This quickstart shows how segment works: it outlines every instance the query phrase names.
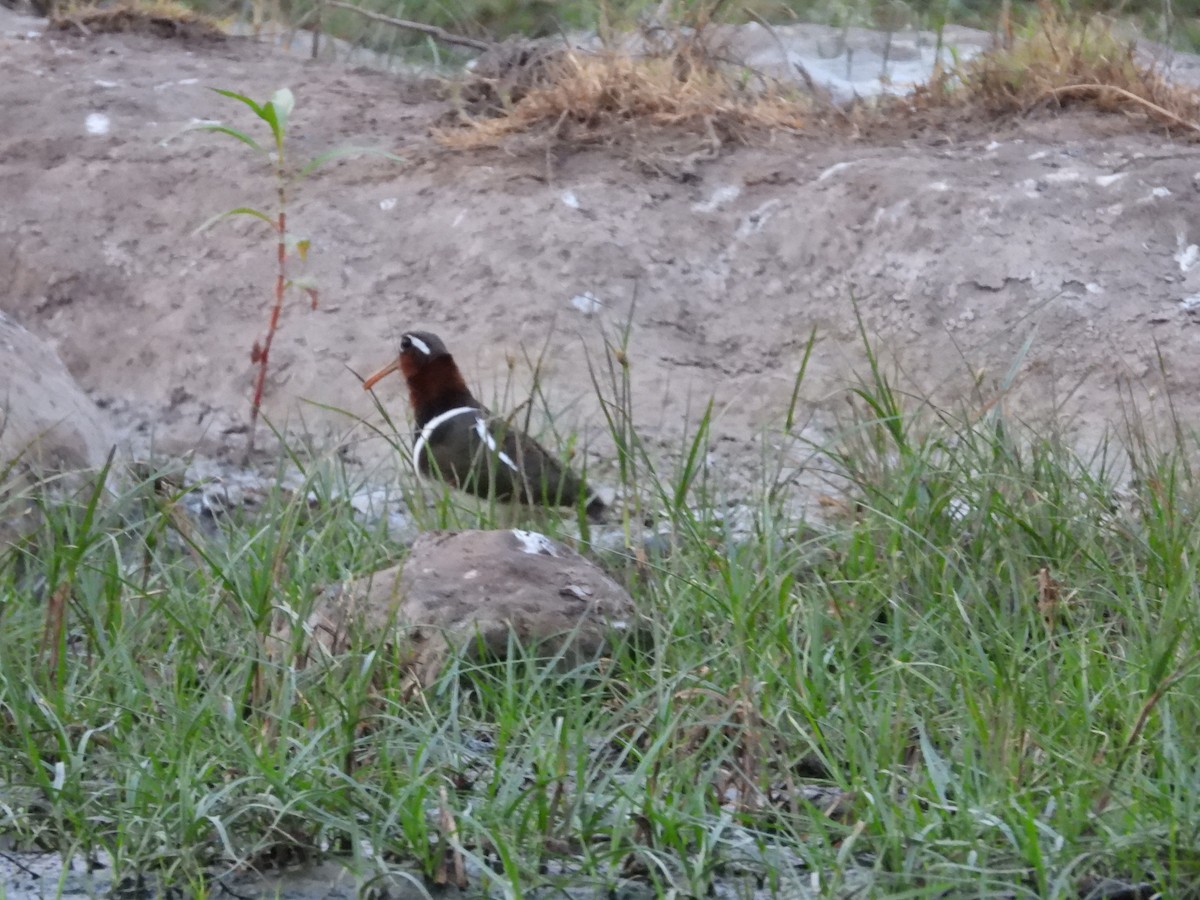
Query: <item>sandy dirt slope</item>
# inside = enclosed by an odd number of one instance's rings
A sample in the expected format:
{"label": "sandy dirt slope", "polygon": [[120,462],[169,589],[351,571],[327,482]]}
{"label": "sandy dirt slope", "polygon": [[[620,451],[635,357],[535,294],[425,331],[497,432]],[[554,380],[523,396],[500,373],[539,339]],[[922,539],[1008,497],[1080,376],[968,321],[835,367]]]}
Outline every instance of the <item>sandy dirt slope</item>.
{"label": "sandy dirt slope", "polygon": [[[276,343],[266,411],[274,420],[368,463],[385,455],[350,418],[374,415],[355,378],[392,357],[401,331],[418,326],[443,335],[481,396],[505,408],[525,398],[530,377],[521,354],[546,348],[545,388],[561,429],[579,429],[598,467],[612,454],[583,359],[631,317],[631,360],[638,424],[666,453],[711,394],[715,398],[714,459],[757,464],[760,433],[798,462],[803,454],[780,436],[793,378],[812,328],[819,342],[800,396],[799,422],[815,440],[834,432],[848,377],[864,368],[853,303],[907,386],[945,402],[987,407],[1016,359],[1024,361],[1003,403],[1015,415],[1039,421],[1057,411],[1086,445],[1120,416],[1120,388],[1127,381],[1142,400],[1168,389],[1189,424],[1200,410],[1197,315],[1200,311],[1200,150],[1120,120],[1083,114],[874,143],[824,136],[786,136],[725,152],[686,182],[654,174],[627,152],[600,148],[547,159],[545,152],[454,154],[437,148],[428,131],[449,109],[426,87],[383,74],[310,63],[243,40],[191,44],[131,36],[23,38],[10,30],[0,40],[0,308],[53,343],[81,384],[107,409],[135,447],[220,456],[242,446],[252,374],[248,348],[263,330],[272,277],[272,249],[252,222],[228,223],[201,237],[191,231],[212,213],[244,203],[270,203],[270,182],[245,147],[213,134],[178,132],[197,119],[223,119],[252,128],[247,116],[207,87],[232,87],[262,99],[286,84],[298,97],[291,135],[293,155],[310,156],[345,143],[383,147],[408,160],[349,159],[323,169],[296,192],[292,226],[314,240],[309,272],[323,288],[318,312],[295,298]],[[588,293],[603,305],[589,318],[571,301]],[[382,396],[403,410],[399,379],[382,386]]]}

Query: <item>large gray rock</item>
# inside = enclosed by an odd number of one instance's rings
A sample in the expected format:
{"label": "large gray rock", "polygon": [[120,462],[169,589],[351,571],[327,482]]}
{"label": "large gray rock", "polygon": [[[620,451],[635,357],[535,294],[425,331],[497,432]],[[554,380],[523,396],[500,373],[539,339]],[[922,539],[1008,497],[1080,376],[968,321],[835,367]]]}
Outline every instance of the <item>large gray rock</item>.
{"label": "large gray rock", "polygon": [[113,445],[113,437],[100,411],[83,392],[50,346],[0,312],[0,552],[15,539],[36,525],[35,507],[29,502],[32,492],[47,479],[69,473],[96,469],[103,465]]}
{"label": "large gray rock", "polygon": [[[408,653],[406,661],[419,684],[428,685],[436,678],[450,653],[463,651],[503,658],[514,635],[520,645],[551,656],[561,653],[568,665],[603,654],[612,635],[638,627],[636,608],[629,594],[597,566],[573,550],[536,532],[511,529],[490,531],[428,532],[417,538],[405,562],[325,592],[304,627],[321,653],[337,654],[349,649],[357,634],[378,644],[378,635],[385,635],[384,644],[403,643]],[[289,622],[276,634],[287,641],[292,634]]]}

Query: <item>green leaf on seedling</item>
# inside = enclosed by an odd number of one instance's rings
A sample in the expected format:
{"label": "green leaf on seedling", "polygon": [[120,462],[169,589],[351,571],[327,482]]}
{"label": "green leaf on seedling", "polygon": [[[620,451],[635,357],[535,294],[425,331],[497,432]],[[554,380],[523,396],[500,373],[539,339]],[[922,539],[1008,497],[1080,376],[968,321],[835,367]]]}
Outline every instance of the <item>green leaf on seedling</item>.
{"label": "green leaf on seedling", "polygon": [[286,245],[288,249],[293,251],[299,256],[301,260],[307,260],[307,255],[311,245],[311,240],[307,238],[301,238],[289,235],[286,240]]}
{"label": "green leaf on seedling", "polygon": [[282,147],[286,131],[288,117],[294,105],[294,98],[290,90],[284,88],[277,91],[268,102],[261,107],[262,111],[261,116],[271,128],[277,148],[282,154]]}
{"label": "green leaf on seedling", "polygon": [[194,230],[192,234],[199,234],[216,224],[219,220],[239,215],[244,215],[259,219],[268,224],[273,230],[277,229],[277,223],[265,213],[257,209],[245,207],[239,207],[212,216]]}
{"label": "green leaf on seedling", "polygon": [[250,98],[234,91],[225,89],[212,88],[210,89],[219,94],[239,101],[246,105],[259,117],[265,119],[263,107]]}
{"label": "green leaf on seedling", "polygon": [[350,146],[343,146],[331,150],[319,155],[310,161],[301,171],[301,177],[305,176],[326,163],[343,157],[365,155],[380,156],[398,162],[406,162],[404,158],[387,151],[377,148]]}
{"label": "green leaf on seedling", "polygon": [[267,151],[253,139],[244,133],[238,130],[225,125],[206,123],[190,127],[186,130],[212,131],[226,134],[246,144],[258,152],[266,155]]}

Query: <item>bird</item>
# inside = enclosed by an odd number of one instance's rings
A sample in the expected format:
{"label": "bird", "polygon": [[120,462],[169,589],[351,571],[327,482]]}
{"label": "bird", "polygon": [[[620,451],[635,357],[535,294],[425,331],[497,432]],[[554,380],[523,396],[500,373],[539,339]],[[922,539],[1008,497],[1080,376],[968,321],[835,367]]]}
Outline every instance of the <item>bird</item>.
{"label": "bird", "polygon": [[478,496],[530,506],[584,506],[588,520],[603,522],[608,505],[577,476],[529,435],[495,416],[472,395],[452,355],[437,335],[423,331],[410,331],[401,335],[399,356],[363,381],[363,390],[369,390],[384,377],[398,371],[405,377],[416,426],[412,455],[413,465],[423,476],[443,479],[458,488]]}

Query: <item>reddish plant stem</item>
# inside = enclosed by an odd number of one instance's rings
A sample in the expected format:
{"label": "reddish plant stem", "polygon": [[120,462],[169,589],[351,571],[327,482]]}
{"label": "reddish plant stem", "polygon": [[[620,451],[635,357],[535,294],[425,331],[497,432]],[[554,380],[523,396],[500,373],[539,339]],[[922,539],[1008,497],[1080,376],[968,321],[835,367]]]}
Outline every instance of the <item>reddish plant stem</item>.
{"label": "reddish plant stem", "polygon": [[259,365],[252,402],[250,428],[246,453],[247,461],[254,448],[257,422],[264,392],[270,352],[281,314],[286,286],[286,200],[283,165],[281,157],[277,172],[278,186],[278,217],[276,227],[278,237],[277,250],[277,271],[274,301],[270,314],[267,333],[257,360]]}

